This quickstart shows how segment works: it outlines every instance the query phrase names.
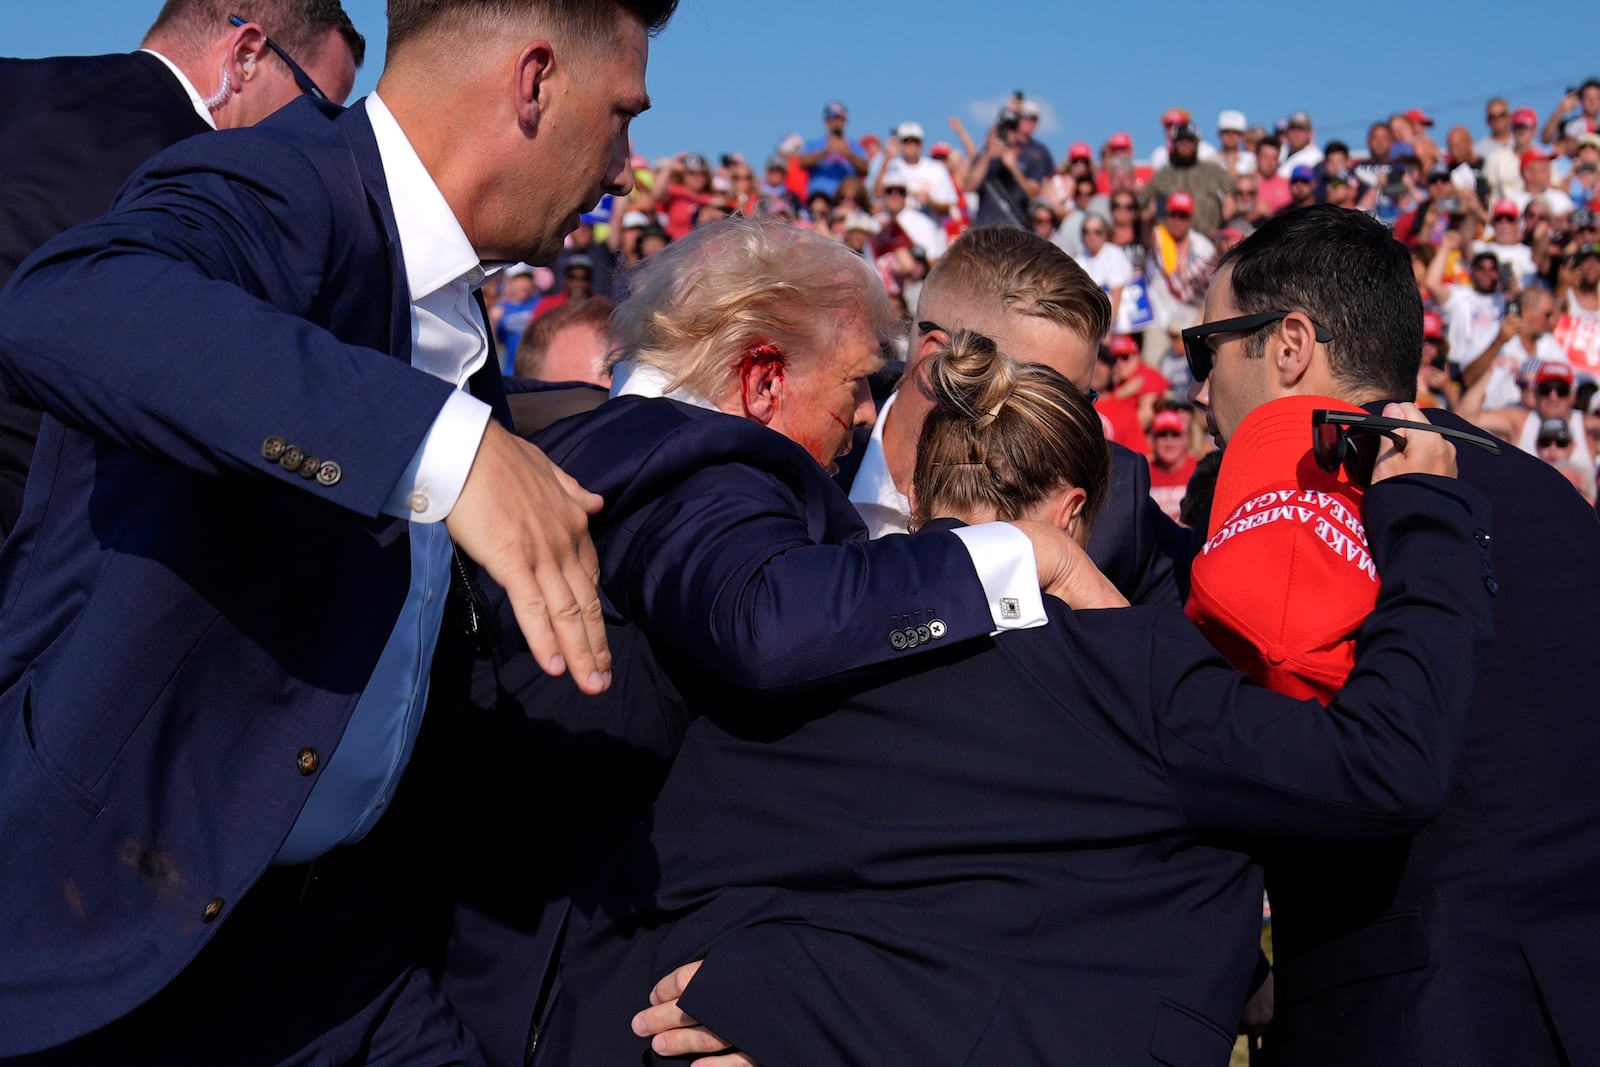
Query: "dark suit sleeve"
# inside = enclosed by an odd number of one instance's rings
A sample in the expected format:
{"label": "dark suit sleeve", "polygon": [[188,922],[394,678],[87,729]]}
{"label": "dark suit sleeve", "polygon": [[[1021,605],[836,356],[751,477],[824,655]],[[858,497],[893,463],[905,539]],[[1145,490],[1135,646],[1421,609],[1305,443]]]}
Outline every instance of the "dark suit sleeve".
{"label": "dark suit sleeve", "polygon": [[1491,637],[1494,582],[1488,558],[1488,504],[1472,487],[1450,479],[1409,476],[1379,483],[1365,497],[1367,532],[1383,581],[1376,606],[1359,634],[1355,669],[1330,706],[1271,693],[1231,670],[1184,619],[1163,620],[1151,655],[1159,744],[1177,799],[1196,831],[1282,841],[1387,837],[1411,832],[1436,816],[1444,805],[1463,741],[1479,660]]}
{"label": "dark suit sleeve", "polygon": [[1147,462],[1142,456],[1113,443],[1111,481],[1106,498],[1097,517],[1087,549],[1092,560],[1133,605],[1182,604],[1187,586],[1186,566],[1181,563],[1188,538],[1183,529],[1169,519],[1151,497]]}
{"label": "dark suit sleeve", "polygon": [[[994,622],[969,554],[956,534],[896,535],[869,541],[843,497],[832,504],[803,500],[789,483],[762,470],[738,464],[723,464],[698,472],[648,510],[621,565],[605,569],[617,577],[606,588],[622,599],[625,613],[674,651],[733,685],[752,688],[786,687],[990,633]],[[894,635],[920,625],[931,628],[929,639],[905,646]],[[819,479],[816,488],[836,497],[836,488]],[[848,515],[848,528],[831,516]]]}
{"label": "dark suit sleeve", "polygon": [[[382,351],[343,343],[307,318],[336,300],[390,298],[387,262],[348,263],[354,243],[351,228],[377,225],[352,161],[345,170],[308,156],[289,138],[258,129],[190,139],[169,150],[133,179],[113,213],[55,238],[21,268],[0,298],[0,385],[69,425],[127,448],[203,471],[245,473],[275,478],[367,515],[377,515],[452,388]],[[273,435],[341,464],[344,478],[330,489],[263,460],[263,442]]]}

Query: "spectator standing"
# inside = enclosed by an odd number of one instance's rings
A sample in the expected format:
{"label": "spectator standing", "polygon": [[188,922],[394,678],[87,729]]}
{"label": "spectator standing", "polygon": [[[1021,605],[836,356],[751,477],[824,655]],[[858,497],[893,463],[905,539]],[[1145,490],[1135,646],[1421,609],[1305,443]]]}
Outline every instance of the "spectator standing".
{"label": "spectator standing", "polygon": [[1581,122],[1584,128],[1583,132],[1600,132],[1600,79],[1590,77],[1584,81],[1576,91],[1568,90],[1546,120],[1539,138],[1546,144],[1553,144],[1558,140],[1565,126],[1574,121]]}
{"label": "spectator standing", "polygon": [[1172,146],[1168,165],[1157,171],[1145,187],[1141,197],[1147,219],[1156,217],[1165,199],[1180,191],[1188,193],[1193,207],[1193,228],[1204,235],[1211,235],[1221,226],[1224,203],[1234,181],[1218,163],[1202,161],[1199,156],[1199,134],[1192,124],[1185,122],[1171,128]]}
{"label": "spectator standing", "polygon": [[1021,144],[1020,113],[1009,107],[1002,109],[986,137],[984,148],[972,165],[968,178],[979,175],[979,202],[975,225],[1005,225],[1026,229],[1027,205],[1039,194],[1042,182],[1048,175],[1049,171],[1032,178],[1023,168],[1019,152]]}
{"label": "spectator standing", "polygon": [[565,248],[552,267],[554,278],[553,292],[562,292],[567,263],[574,257],[583,256],[589,261],[592,278],[592,291],[596,294],[609,297],[615,284],[616,254],[610,246],[595,240],[595,227],[589,215],[580,216],[580,225],[568,238]]}
{"label": "spectator standing", "polygon": [[1558,306],[1558,316],[1555,334],[1571,362],[1588,370],[1592,375],[1600,365],[1600,244],[1592,241],[1577,248],[1558,269],[1555,296]]}
{"label": "spectator standing", "polygon": [[1232,177],[1254,173],[1256,168],[1255,154],[1244,145],[1244,136],[1248,125],[1244,112],[1234,109],[1220,111],[1218,118],[1218,133],[1220,144],[1215,160]]}
{"label": "spectator standing", "polygon": [[1544,289],[1527,289],[1508,303],[1508,309],[1493,340],[1463,367],[1462,384],[1469,389],[1487,375],[1488,379],[1480,406],[1485,411],[1517,406],[1524,402],[1524,389],[1530,377],[1541,364],[1565,364],[1566,352],[1550,333],[1554,320],[1554,300]]}
{"label": "spectator standing", "polygon": [[1538,124],[1536,112],[1531,108],[1521,107],[1510,112],[1511,143],[1485,155],[1485,176],[1489,183],[1491,195],[1497,199],[1510,197],[1523,190],[1522,155],[1533,147]]}
{"label": "spectator standing", "polygon": [[1311,166],[1302,165],[1295,168],[1289,176],[1290,200],[1280,211],[1286,211],[1306,207],[1316,202],[1316,188],[1315,175]]}
{"label": "spectator standing", "polygon": [[1110,241],[1110,221],[1096,213],[1085,216],[1081,233],[1083,245],[1083,251],[1074,258],[1096,284],[1107,293],[1111,307],[1111,321],[1113,330],[1120,319],[1120,309],[1125,288],[1134,280],[1134,269],[1123,249]]}
{"label": "spectator standing", "polygon": [[700,206],[711,202],[715,197],[711,190],[711,172],[704,157],[696,153],[685,153],[676,160],[672,160],[658,170],[655,187],[658,191],[658,208],[665,216],[664,228],[674,240],[684,238],[694,227],[694,218]]}
{"label": "spectator standing", "polygon": [[1485,120],[1489,133],[1474,144],[1474,154],[1481,159],[1486,160],[1500,150],[1509,148],[1512,144],[1511,110],[1506,100],[1501,97],[1493,97],[1486,104]]}
{"label": "spectator standing", "polygon": [[1524,242],[1523,215],[1513,200],[1501,200],[1494,204],[1490,214],[1492,240],[1476,242],[1473,248],[1474,253],[1487,251],[1494,254],[1501,265],[1509,265],[1517,287],[1528,285],[1537,274],[1532,250]]}
{"label": "spectator standing", "polygon": [[1563,218],[1574,210],[1573,201],[1567,193],[1552,185],[1551,154],[1540,146],[1533,146],[1524,152],[1520,160],[1523,190],[1508,194],[1507,198],[1515,202],[1519,208],[1525,208],[1531,202],[1540,200],[1554,217]]}
{"label": "spectator standing", "polygon": [[1287,176],[1279,173],[1281,154],[1281,142],[1276,136],[1266,135],[1259,139],[1255,147],[1256,167],[1256,183],[1258,207],[1263,217],[1277,213],[1289,202],[1290,192]]}
{"label": "spectator standing", "polygon": [[[1187,109],[1180,107],[1173,107],[1164,112],[1161,120],[1165,139],[1150,155],[1150,165],[1153,171],[1158,171],[1170,164],[1175,130],[1180,126],[1193,126],[1192,116]],[[1199,159],[1210,162],[1216,162],[1218,148],[1203,140],[1199,139],[1197,134],[1197,143],[1196,152]]]}
{"label": "spectator standing", "polygon": [[501,298],[489,309],[503,374],[511,374],[521,336],[530,324],[542,298],[536,289],[533,268],[526,263],[516,263],[503,272]]}
{"label": "spectator standing", "polygon": [[1178,347],[1180,331],[1197,322],[1216,255],[1215,247],[1209,239],[1193,230],[1194,199],[1187,191],[1177,191],[1167,198],[1165,219],[1153,228],[1148,241],[1145,274],[1149,281],[1149,293],[1157,325],[1164,334],[1146,340],[1146,357],[1154,362]]}
{"label": "spectator standing", "polygon": [[1324,153],[1316,144],[1310,115],[1303,111],[1294,111],[1288,118],[1282,135],[1288,151],[1279,164],[1278,173],[1282,176],[1292,178],[1293,171],[1299,167],[1314,168],[1324,161]]}
{"label": "spectator standing", "polygon": [[1458,253],[1464,244],[1459,230],[1445,232],[1437,253],[1428,266],[1425,283],[1446,326],[1452,361],[1459,365],[1472,361],[1496,336],[1505,311],[1505,298],[1502,292],[1498,258],[1490,251],[1472,254],[1468,282],[1451,284],[1445,281],[1445,272],[1453,253]]}
{"label": "spectator standing", "polygon": [[1019,164],[1024,174],[1034,181],[1042,183],[1048,179],[1055,169],[1053,155],[1047,146],[1035,136],[1042,111],[1035,101],[1024,99],[1017,103],[1018,123],[1018,144],[1017,148]]}
{"label": "spectator standing", "polygon": [[924,212],[942,226],[955,206],[959,196],[946,165],[923,154],[925,133],[921,124],[907,121],[898,126],[897,137],[890,147],[887,161],[879,174],[877,193],[881,196],[884,188],[893,183],[899,183],[906,189],[910,206]]}
{"label": "spectator standing", "polygon": [[1187,448],[1188,427],[1185,413],[1175,410],[1162,410],[1153,415],[1148,434],[1149,442],[1150,495],[1170,519],[1181,523],[1181,509],[1188,485],[1197,465],[1197,460]]}
{"label": "spectator standing", "polygon": [[866,177],[870,163],[862,146],[847,136],[848,110],[842,102],[835,100],[825,105],[823,112],[825,136],[806,143],[798,156],[799,164],[808,175],[807,198],[819,192],[833,197],[844,179]]}
{"label": "spectator standing", "polygon": [[1589,452],[1582,413],[1576,410],[1574,402],[1575,376],[1571,366],[1564,362],[1544,362],[1539,364],[1531,382],[1533,396],[1531,405],[1519,405],[1484,411],[1483,402],[1488,385],[1484,379],[1464,392],[1457,414],[1533,455],[1539,455],[1539,440],[1549,421],[1566,427],[1573,446],[1573,457],[1593,470],[1594,458]]}

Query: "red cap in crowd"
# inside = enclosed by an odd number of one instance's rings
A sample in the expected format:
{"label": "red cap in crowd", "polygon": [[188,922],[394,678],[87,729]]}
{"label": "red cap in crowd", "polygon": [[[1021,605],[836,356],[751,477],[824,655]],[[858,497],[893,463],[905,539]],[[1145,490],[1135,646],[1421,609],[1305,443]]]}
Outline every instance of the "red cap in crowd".
{"label": "red cap in crowd", "polygon": [[1540,364],[1535,380],[1536,387],[1552,381],[1564,382],[1570,386],[1574,383],[1574,371],[1568,363],[1554,361],[1545,361]]}
{"label": "red cap in crowd", "polygon": [[1112,336],[1109,348],[1113,356],[1120,356],[1136,354],[1140,351],[1138,342],[1131,336],[1120,334]]}
{"label": "red cap in crowd", "polygon": [[1192,195],[1185,191],[1177,191],[1169,195],[1167,202],[1167,212],[1169,216],[1175,214],[1192,215],[1194,210],[1194,200]]}
{"label": "red cap in crowd", "polygon": [[[1185,611],[1220,652],[1262,685],[1290,695],[1327,700],[1339,689],[1354,663],[1354,634],[1375,605],[1378,583],[1359,522],[1363,492],[1340,472],[1324,474],[1311,458],[1311,411],[1318,408],[1348,409],[1350,405],[1332,398],[1309,395],[1284,397],[1259,406],[1242,420],[1229,442],[1217,478],[1207,542],[1193,564],[1191,594]],[[1319,524],[1331,531],[1327,540],[1312,531]]]}
{"label": "red cap in crowd", "polygon": [[1091,146],[1085,142],[1078,141],[1071,144],[1069,148],[1069,160],[1076,160],[1081,159],[1088,160],[1092,160],[1093,154]]}
{"label": "red cap in crowd", "polygon": [[1107,148],[1114,150],[1127,150],[1131,151],[1133,147],[1133,143],[1130,135],[1122,130],[1114,133],[1107,139]]}
{"label": "red cap in crowd", "polygon": [[1166,432],[1175,432],[1182,433],[1185,429],[1183,417],[1175,411],[1168,410],[1157,413],[1153,418],[1149,432],[1154,435]]}
{"label": "red cap in crowd", "polygon": [[1443,329],[1441,317],[1435,312],[1428,311],[1423,313],[1423,335],[1425,340],[1443,340]]}
{"label": "red cap in crowd", "polygon": [[1179,107],[1174,107],[1168,109],[1162,114],[1162,126],[1170,126],[1191,121],[1190,113],[1186,109]]}
{"label": "red cap in crowd", "polygon": [[1540,147],[1534,146],[1521,153],[1520,162],[1521,167],[1525,168],[1532,163],[1551,160],[1551,155]]}
{"label": "red cap in crowd", "polygon": [[1494,203],[1491,214],[1493,219],[1506,218],[1520,218],[1521,213],[1514,201],[1507,199],[1501,199]]}
{"label": "red cap in crowd", "polygon": [[942,160],[948,158],[952,152],[952,146],[947,142],[941,141],[935,143],[929,150],[930,157],[936,160]]}
{"label": "red cap in crowd", "polygon": [[1421,108],[1413,108],[1404,112],[1404,116],[1415,125],[1426,126],[1433,126],[1436,121]]}
{"label": "red cap in crowd", "polygon": [[1525,126],[1532,127],[1538,125],[1537,112],[1532,108],[1524,107],[1513,110],[1511,118],[1513,126]]}

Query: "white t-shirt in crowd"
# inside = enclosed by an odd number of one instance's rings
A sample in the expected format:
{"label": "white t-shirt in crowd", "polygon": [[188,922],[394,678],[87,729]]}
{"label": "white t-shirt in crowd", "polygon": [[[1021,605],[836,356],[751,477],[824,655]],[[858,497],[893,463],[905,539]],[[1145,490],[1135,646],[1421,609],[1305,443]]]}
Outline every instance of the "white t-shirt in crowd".
{"label": "white t-shirt in crowd", "polygon": [[905,184],[910,202],[917,205],[955,205],[959,199],[948,169],[943,163],[924,156],[915,164],[907,163],[902,157],[889,160],[884,169],[884,183],[890,184],[898,180]]}
{"label": "white t-shirt in crowd", "polygon": [[1525,286],[1538,272],[1530,248],[1520,243],[1505,245],[1494,242],[1479,241],[1474,243],[1473,250],[1474,255],[1484,252],[1494,254],[1502,265],[1511,265],[1517,278]]}
{"label": "white t-shirt in crowd", "polygon": [[1468,284],[1451,285],[1449,300],[1441,306],[1440,313],[1445,322],[1450,349],[1449,359],[1460,367],[1468,364],[1487,348],[1498,332],[1504,312],[1504,298],[1499,292],[1481,293]]}
{"label": "white t-shirt in crowd", "polygon": [[1544,334],[1536,342],[1531,356],[1520,336],[1514,337],[1503,346],[1490,373],[1483,408],[1489,410],[1518,406],[1522,403],[1522,391],[1517,382],[1527,370],[1527,365],[1533,358],[1541,361],[1568,362],[1567,353],[1551,334]]}
{"label": "white t-shirt in crowd", "polygon": [[1311,143],[1304,148],[1291,154],[1280,162],[1278,173],[1280,177],[1289,178],[1295,168],[1301,166],[1314,167],[1323,162],[1325,153],[1315,144]]}
{"label": "white t-shirt in crowd", "polygon": [[1109,290],[1126,286],[1132,279],[1133,274],[1132,265],[1123,249],[1107,240],[1103,245],[1099,253],[1091,257],[1086,250],[1073,257],[1099,287]]}

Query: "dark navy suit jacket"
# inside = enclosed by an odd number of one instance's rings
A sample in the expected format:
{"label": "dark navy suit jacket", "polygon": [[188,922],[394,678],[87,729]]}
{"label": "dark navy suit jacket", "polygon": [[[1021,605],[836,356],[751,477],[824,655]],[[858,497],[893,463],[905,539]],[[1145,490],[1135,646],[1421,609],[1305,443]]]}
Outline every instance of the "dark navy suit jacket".
{"label": "dark navy suit jacket", "polygon": [[1474,680],[1467,664],[1490,637],[1482,498],[1450,481],[1415,477],[1372,489],[1368,526],[1386,581],[1349,684],[1330,709],[1260,690],[1230,668],[1173,606],[1075,613],[1052,601],[1052,626],[943,648],[894,672],[756,706],[728,691],[696,720],[628,860],[595,906],[595,921],[566,947],[559,992],[539,1039],[536,1063],[603,1065],[654,1062],[627,1025],[656,980],[684,961],[706,959],[681,1003],[686,1011],[769,1067],[833,1064],[1225,1064],[1256,960],[1261,880],[1245,846],[1304,838],[1363,840],[1403,835],[1434,815],[1447,795]]}
{"label": "dark navy suit jacket", "polygon": [[[389,196],[364,108],[331,120],[303,99],[259,127],[189,139],[159,156],[132,181],[112,214],[55,238],[19,270],[0,300],[0,385],[47,411],[21,524],[0,555],[0,929],[0,1057],[56,1044],[118,1018],[158,990],[186,965],[275,855],[312,787],[320,758],[332,753],[398,615],[410,574],[405,524],[379,513],[452,387],[410,367],[410,312]],[[499,400],[493,365],[477,384]]]}
{"label": "dark navy suit jacket", "polygon": [[[1407,840],[1342,849],[1282,850],[1265,858],[1273,904],[1277,1018],[1263,1045],[1274,1063],[1336,1067],[1360,1063],[1486,1067],[1600,1063],[1600,905],[1600,788],[1600,720],[1585,657],[1600,647],[1600,524],[1589,507],[1549,465],[1507,446],[1498,457],[1464,446],[1457,450],[1461,478],[1491,500],[1497,525],[1491,546],[1496,587],[1495,638],[1481,663],[1459,772],[1441,816]],[[1467,431],[1473,428],[1453,414],[1428,409],[1431,421]]]}
{"label": "dark navy suit jacket", "polygon": [[[139,52],[89,57],[58,57],[30,60],[0,59],[0,288],[26,257],[51,237],[108,211],[122,182],[157,152],[187,137],[209,130],[176,77],[152,54]],[[0,392],[0,539],[11,531],[21,510],[23,490],[39,429],[38,409]],[[63,328],[70,331],[78,301],[64,309]]]}
{"label": "dark navy suit jacket", "polygon": [[[545,996],[569,906],[650,798],[680,740],[692,709],[725,702],[732,685],[757,709],[776,699],[763,690],[806,686],[825,675],[926,654],[990,632],[993,622],[968,554],[953,533],[869,540],[856,511],[816,461],[794,442],[753,422],[667,400],[627,397],[556,423],[532,438],[564,469],[607,501],[592,523],[617,674],[609,693],[590,699],[536,671],[498,592],[503,644],[492,667],[478,670],[473,700],[445,715],[430,713],[430,729],[445,735],[432,754],[449,753],[449,765],[424,779],[441,846],[464,852],[458,908],[444,973],[446,991],[495,1064],[521,1064],[534,1017]],[[536,814],[505,816],[484,839],[464,841],[460,827],[472,823],[472,810],[506,811],[522,804]],[[905,643],[905,629],[934,623],[928,642]],[[558,389],[524,395],[558,399],[574,390]]]}

